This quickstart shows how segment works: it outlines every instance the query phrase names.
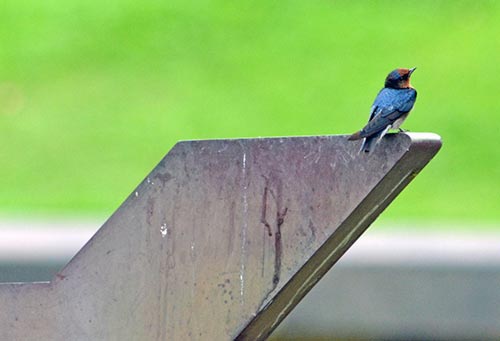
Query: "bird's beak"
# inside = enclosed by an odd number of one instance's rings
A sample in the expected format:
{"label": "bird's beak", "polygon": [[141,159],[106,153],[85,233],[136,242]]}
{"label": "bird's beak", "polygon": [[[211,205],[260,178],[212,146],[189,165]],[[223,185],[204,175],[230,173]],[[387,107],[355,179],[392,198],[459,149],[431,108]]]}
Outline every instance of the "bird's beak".
{"label": "bird's beak", "polygon": [[409,69],[409,76],[411,76],[411,75],[416,69],[416,67]]}

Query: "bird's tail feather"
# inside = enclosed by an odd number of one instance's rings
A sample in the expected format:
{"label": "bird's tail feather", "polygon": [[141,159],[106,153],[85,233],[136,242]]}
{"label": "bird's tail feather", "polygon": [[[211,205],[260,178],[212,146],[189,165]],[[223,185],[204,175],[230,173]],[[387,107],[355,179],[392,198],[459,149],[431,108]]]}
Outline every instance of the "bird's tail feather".
{"label": "bird's tail feather", "polygon": [[392,127],[389,125],[382,131],[377,134],[371,136],[364,139],[359,152],[364,151],[365,153],[369,153],[370,151],[374,150],[375,146],[379,144],[379,143],[389,130]]}
{"label": "bird's tail feather", "polygon": [[358,140],[362,138],[361,135],[361,131],[358,131],[354,133],[347,139],[351,141],[354,140]]}
{"label": "bird's tail feather", "polygon": [[358,153],[361,153],[362,151],[365,153],[369,153],[372,148],[373,141],[376,140],[372,137],[368,137],[368,138],[363,139],[363,142]]}
{"label": "bird's tail feather", "polygon": [[391,127],[391,125],[388,125],[380,134],[380,135],[377,140],[376,144],[378,144],[381,140],[384,137]]}

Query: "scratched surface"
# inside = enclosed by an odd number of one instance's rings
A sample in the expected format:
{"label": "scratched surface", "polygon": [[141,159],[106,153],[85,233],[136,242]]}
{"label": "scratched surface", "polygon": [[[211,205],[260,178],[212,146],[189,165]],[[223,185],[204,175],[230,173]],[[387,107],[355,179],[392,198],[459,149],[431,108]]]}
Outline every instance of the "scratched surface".
{"label": "scratched surface", "polygon": [[264,339],[406,185],[434,155],[442,144],[435,134],[400,134],[386,137],[373,155],[358,155],[359,144],[346,141],[346,136],[303,137],[179,142],[166,156],[65,268],[50,283],[0,284],[0,340],[199,340]]}

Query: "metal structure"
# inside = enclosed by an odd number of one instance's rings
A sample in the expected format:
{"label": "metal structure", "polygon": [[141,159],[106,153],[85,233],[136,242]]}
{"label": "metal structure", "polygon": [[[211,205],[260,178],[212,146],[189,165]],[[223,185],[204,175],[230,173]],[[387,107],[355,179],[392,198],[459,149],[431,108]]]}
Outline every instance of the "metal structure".
{"label": "metal structure", "polygon": [[51,282],[2,284],[0,288],[0,340],[7,340],[252,340],[265,339],[300,300],[356,240],[378,215],[436,154],[442,144],[438,135],[425,133],[387,135],[373,154],[358,154],[359,144],[348,142],[346,136],[300,137],[179,142],[165,157],[71,261]]}

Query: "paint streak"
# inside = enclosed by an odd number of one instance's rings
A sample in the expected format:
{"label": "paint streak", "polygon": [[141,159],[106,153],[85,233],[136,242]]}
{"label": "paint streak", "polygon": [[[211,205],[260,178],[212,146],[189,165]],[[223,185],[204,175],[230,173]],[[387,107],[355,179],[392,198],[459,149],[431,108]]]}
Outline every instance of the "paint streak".
{"label": "paint streak", "polygon": [[234,249],[234,241],[235,221],[235,212],[236,204],[233,200],[230,205],[229,218],[229,223],[228,240],[228,244],[227,255],[229,261]]}
{"label": "paint streak", "polygon": [[240,301],[241,305],[244,305],[245,278],[245,274],[246,250],[247,239],[248,217],[248,202],[247,193],[248,189],[247,176],[247,172],[246,153],[242,144],[243,151],[242,170],[242,189],[243,197],[242,195],[243,207],[243,221],[241,235],[240,270],[239,276],[240,282]]}

